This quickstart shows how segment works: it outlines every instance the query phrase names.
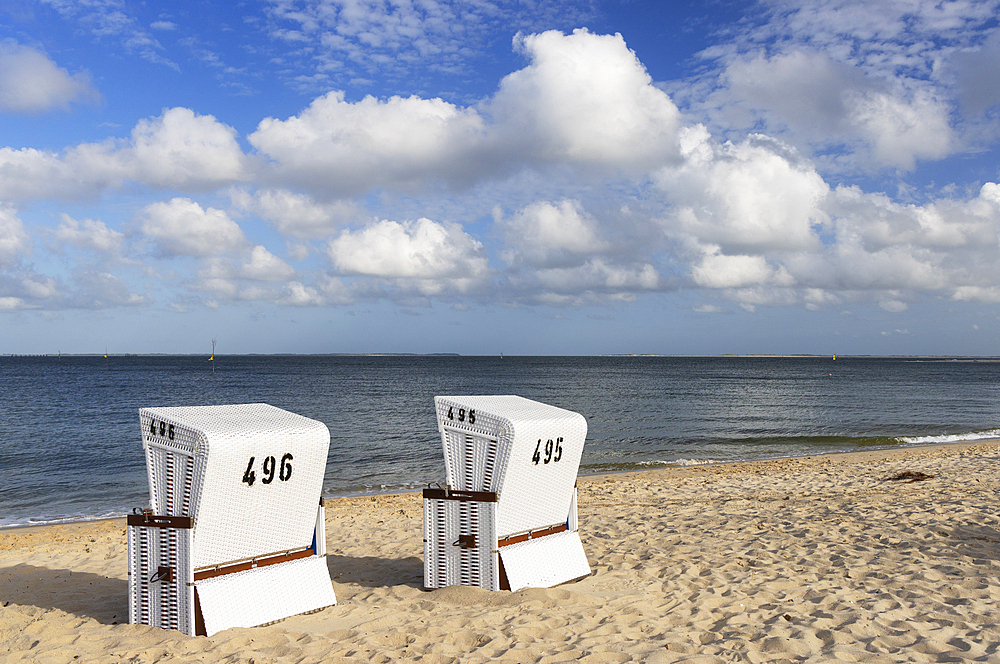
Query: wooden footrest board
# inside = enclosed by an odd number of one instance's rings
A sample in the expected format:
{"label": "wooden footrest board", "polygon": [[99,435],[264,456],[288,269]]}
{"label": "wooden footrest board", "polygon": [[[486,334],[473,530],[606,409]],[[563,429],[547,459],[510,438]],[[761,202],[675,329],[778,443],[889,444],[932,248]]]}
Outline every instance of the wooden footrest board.
{"label": "wooden footrest board", "polygon": [[232,627],[252,627],[337,604],[325,556],[310,557],[229,574],[195,582],[206,634],[210,635]]}
{"label": "wooden footrest board", "polygon": [[505,546],[498,550],[511,590],[515,591],[525,587],[546,588],[588,576],[592,573],[577,531],[565,531]]}

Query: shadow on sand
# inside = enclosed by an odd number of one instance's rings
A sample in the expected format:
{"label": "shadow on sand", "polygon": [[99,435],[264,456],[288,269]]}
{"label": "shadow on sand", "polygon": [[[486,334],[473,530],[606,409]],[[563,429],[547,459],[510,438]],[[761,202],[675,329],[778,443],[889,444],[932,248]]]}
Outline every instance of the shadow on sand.
{"label": "shadow on sand", "polygon": [[45,609],[57,609],[73,614],[92,618],[103,624],[128,623],[128,584],[127,580],[83,572],[76,572],[64,569],[52,569],[24,564],[0,568],[0,602],[34,606]]}
{"label": "shadow on sand", "polygon": [[406,585],[423,590],[423,559],[418,557],[388,559],[375,557],[357,557],[328,554],[327,560],[331,578],[338,583],[351,583],[366,587],[380,587]]}

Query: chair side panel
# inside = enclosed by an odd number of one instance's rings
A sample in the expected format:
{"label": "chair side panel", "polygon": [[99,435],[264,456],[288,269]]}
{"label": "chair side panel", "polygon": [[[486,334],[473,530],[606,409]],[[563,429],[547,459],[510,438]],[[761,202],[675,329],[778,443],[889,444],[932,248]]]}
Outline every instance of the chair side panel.
{"label": "chair side panel", "polygon": [[[191,548],[191,528],[176,528],[127,526],[129,562],[129,622],[133,624],[144,624],[181,631],[189,635],[194,635],[194,612],[193,573],[190,560]],[[159,572],[164,568],[171,570],[170,578],[166,578]]]}
{"label": "chair side panel", "polygon": [[450,428],[446,426],[442,432],[443,445],[446,463],[446,480],[448,485],[457,490],[480,491],[493,491],[497,480],[498,443],[497,438]]}
{"label": "chair side panel", "polygon": [[501,451],[505,441],[510,435],[510,422],[504,417],[481,407],[477,410],[476,403],[469,404],[466,397],[435,397],[435,403],[439,430],[442,438],[448,485],[455,489],[475,491],[496,491],[503,472],[504,457]]}
{"label": "chair side panel", "polygon": [[180,424],[171,418],[164,418],[152,409],[140,409],[140,427],[147,464],[147,472],[150,494],[150,506],[155,514],[175,516],[192,516],[195,509],[193,502],[197,495],[196,467],[198,463],[194,453],[204,443],[199,432]]}
{"label": "chair side panel", "polygon": [[424,497],[424,586],[429,589],[458,585],[474,586],[490,590],[499,590],[499,567],[496,552],[495,503],[487,502],[434,499]]}

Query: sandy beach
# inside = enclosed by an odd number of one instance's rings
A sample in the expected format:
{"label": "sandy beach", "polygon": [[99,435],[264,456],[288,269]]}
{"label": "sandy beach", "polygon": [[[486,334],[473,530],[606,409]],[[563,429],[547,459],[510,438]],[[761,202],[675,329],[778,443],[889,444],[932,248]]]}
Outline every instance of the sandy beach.
{"label": "sandy beach", "polygon": [[519,662],[885,662],[1000,661],[1000,499],[1000,440],[982,443],[671,469],[579,479],[580,531],[594,575],[557,588],[494,593],[462,587],[422,591],[421,499],[417,493],[327,501],[328,561],[339,605],[263,627],[228,630],[207,638],[127,624],[127,561],[124,519],[0,531],[0,661],[61,662],[421,662],[430,663],[506,661]]}

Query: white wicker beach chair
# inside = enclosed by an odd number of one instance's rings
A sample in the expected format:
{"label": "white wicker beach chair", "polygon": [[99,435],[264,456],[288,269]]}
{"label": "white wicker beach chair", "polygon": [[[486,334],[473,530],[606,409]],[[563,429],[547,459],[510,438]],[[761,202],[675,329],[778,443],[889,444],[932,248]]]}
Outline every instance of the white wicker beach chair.
{"label": "white wicker beach chair", "polygon": [[149,408],[139,410],[151,501],[150,509],[128,516],[130,622],[180,630],[189,635],[210,635],[231,627],[252,627],[337,603],[326,563],[324,515],[321,494],[330,438],[326,425],[266,404]]}
{"label": "white wicker beach chair", "polygon": [[580,414],[516,396],[439,396],[435,398],[438,424],[442,437],[447,475],[446,489],[424,489],[424,586],[429,589],[459,584],[493,590],[551,586],[585,577],[591,573],[577,529],[576,480],[587,430],[586,420]]}

